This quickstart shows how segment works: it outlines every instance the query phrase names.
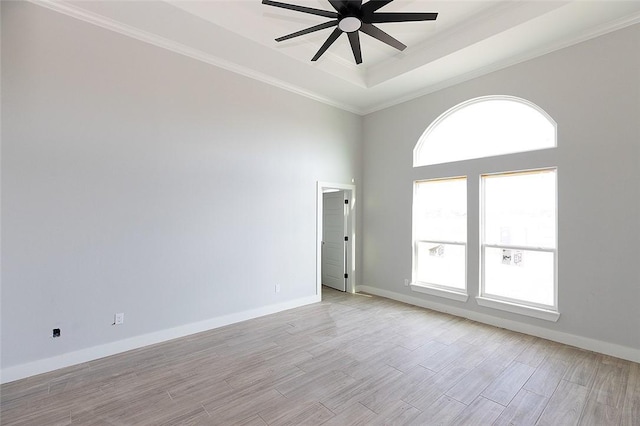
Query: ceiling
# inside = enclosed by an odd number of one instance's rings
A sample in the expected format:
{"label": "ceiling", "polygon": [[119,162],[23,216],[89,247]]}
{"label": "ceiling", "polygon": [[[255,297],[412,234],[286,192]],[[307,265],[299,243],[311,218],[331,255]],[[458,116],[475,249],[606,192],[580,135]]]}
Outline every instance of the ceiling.
{"label": "ceiling", "polygon": [[[327,29],[279,43],[275,38],[330,20],[318,16],[262,5],[260,0],[72,1],[32,0],[38,4],[117,32],[359,114],[366,114],[492,71],[640,22],[640,0],[583,0],[563,1],[541,0],[396,0],[379,10],[387,12],[439,12],[437,21],[376,24],[382,29],[408,46],[401,52],[361,33],[363,64],[356,65],[346,36],[342,35],[317,62],[309,61],[333,29]],[[328,0],[279,0],[320,9],[333,10]]]}

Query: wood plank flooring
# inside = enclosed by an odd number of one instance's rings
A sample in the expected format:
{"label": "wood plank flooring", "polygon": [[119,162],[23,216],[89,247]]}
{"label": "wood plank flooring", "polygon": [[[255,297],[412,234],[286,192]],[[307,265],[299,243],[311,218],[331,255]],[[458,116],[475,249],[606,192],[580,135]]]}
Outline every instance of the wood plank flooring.
{"label": "wood plank flooring", "polygon": [[640,425],[640,365],[373,296],[347,294],[324,288],[322,302],[2,385],[0,423],[4,425],[358,425],[619,425],[623,426]]}

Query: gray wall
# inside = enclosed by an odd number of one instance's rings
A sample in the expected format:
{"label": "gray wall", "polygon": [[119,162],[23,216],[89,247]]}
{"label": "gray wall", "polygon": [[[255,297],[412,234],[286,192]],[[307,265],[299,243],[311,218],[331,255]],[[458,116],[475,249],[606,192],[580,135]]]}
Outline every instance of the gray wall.
{"label": "gray wall", "polygon": [[[364,182],[363,285],[435,302],[461,309],[633,348],[640,349],[640,265],[638,253],[640,236],[640,25],[628,28],[467,82],[367,116],[364,125]],[[468,283],[470,296],[478,295],[478,210],[478,173],[536,167],[541,165],[558,166],[559,204],[559,321],[554,323],[479,307],[473,296],[465,303],[415,293],[403,286],[403,278],[411,278],[411,213],[413,180],[439,176],[469,175],[469,254]],[[412,169],[412,151],[421,134],[436,117],[461,102],[481,95],[516,95],[536,103],[558,122],[558,149],[552,150]]]}
{"label": "gray wall", "polygon": [[[2,1],[2,278],[1,295],[2,369],[213,318],[315,295],[315,181],[350,183],[355,177],[365,213],[359,222],[362,259],[359,265],[361,284],[454,307],[640,349],[640,267],[637,250],[640,240],[640,26],[632,27],[361,118],[266,85],[75,20],[31,4]],[[476,181],[479,173],[552,164],[559,167],[559,322],[551,323],[478,307],[472,297],[466,304],[409,292],[402,280],[411,276],[411,197],[413,180],[435,176],[467,174]],[[520,96],[542,106],[559,124],[559,146],[556,150],[412,169],[412,149],[423,131],[442,112],[464,100],[493,93]],[[477,239],[472,231],[469,243],[469,291],[477,295]],[[125,326],[111,327],[114,312],[125,312]],[[62,327],[61,339],[50,339],[52,327]],[[470,191],[469,210],[477,209],[477,195]],[[479,226],[470,213],[470,230]],[[281,284],[282,292],[274,295],[274,284]]]}
{"label": "gray wall", "polygon": [[[8,367],[216,317],[316,295],[316,181],[360,183],[362,118],[357,116],[102,29],[28,3],[2,1],[2,368]],[[125,325],[111,326],[114,312],[125,312]],[[52,328],[61,327],[63,337],[53,340],[50,336]],[[281,293],[274,294],[275,283],[281,284]]]}

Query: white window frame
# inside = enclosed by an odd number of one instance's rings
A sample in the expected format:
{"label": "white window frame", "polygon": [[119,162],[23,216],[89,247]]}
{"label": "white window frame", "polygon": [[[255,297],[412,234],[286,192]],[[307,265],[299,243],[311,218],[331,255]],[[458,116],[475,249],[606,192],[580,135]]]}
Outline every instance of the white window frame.
{"label": "white window frame", "polygon": [[[542,168],[483,174],[479,176],[480,190],[480,228],[479,251],[480,256],[479,263],[480,270],[479,289],[479,295],[476,299],[479,305],[507,311],[556,322],[559,318],[558,305],[558,188],[558,167],[544,167]],[[554,248],[547,247],[501,244],[485,244],[485,214],[486,210],[484,178],[488,176],[504,176],[540,172],[555,171],[555,208],[554,215],[555,225]],[[553,253],[553,306],[492,294],[485,293],[485,248],[492,248]]]}
{"label": "white window frame", "polygon": [[[412,276],[415,281],[410,283],[411,290],[432,295],[466,302],[469,296],[475,297],[477,305],[551,321],[559,320],[558,291],[559,284],[558,275],[558,183],[559,179],[558,170],[555,166],[557,162],[558,131],[557,124],[549,114],[536,104],[525,99],[508,95],[490,95],[470,99],[453,106],[438,117],[430,124],[414,146],[413,153],[414,182],[426,180],[451,179],[446,176],[467,176],[467,245],[465,249],[465,259],[466,294],[462,294],[444,287],[428,286],[415,282],[416,272],[414,233],[412,231]],[[489,174],[506,174],[510,168],[517,170],[533,170],[556,169],[556,230],[554,256],[554,307],[525,305],[518,301],[483,296],[481,286],[484,280],[482,276],[484,269],[482,265],[483,251],[482,247],[484,227],[480,222],[482,217],[483,205],[475,203],[482,200],[482,176]],[[432,162],[417,162],[419,155],[426,144],[432,131],[448,117],[471,104],[493,100],[508,100],[518,102],[533,108],[551,123],[554,129],[553,146],[534,148],[518,149],[500,154],[483,155],[472,158],[453,159],[446,163]],[[523,157],[521,153],[536,152],[529,157]],[[469,264],[469,256],[473,256],[472,264]],[[515,246],[509,247],[504,248],[520,248]]]}
{"label": "white window frame", "polygon": [[[467,262],[468,258],[467,241],[437,240],[418,240],[415,235],[415,220],[417,207],[415,202],[417,189],[419,184],[425,182],[430,182],[460,180],[464,180],[467,186],[468,182],[467,176],[454,176],[452,177],[440,177],[433,179],[427,179],[415,180],[413,183],[413,197],[414,203],[412,211],[412,280],[410,284],[411,290],[423,293],[442,297],[464,302],[468,301],[468,289]],[[463,246],[465,254],[464,267],[465,267],[464,280],[464,289],[442,285],[442,284],[422,282],[417,280],[418,272],[418,247],[419,243],[441,244]],[[468,226],[466,232],[468,236]]]}

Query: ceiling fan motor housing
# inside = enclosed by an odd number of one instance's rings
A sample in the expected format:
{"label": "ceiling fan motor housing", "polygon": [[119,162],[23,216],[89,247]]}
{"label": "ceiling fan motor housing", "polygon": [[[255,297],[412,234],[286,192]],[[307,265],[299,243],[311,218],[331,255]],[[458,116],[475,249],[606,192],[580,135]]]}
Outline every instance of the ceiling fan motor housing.
{"label": "ceiling fan motor housing", "polygon": [[352,16],[348,16],[339,20],[338,26],[343,32],[347,32],[349,33],[357,31],[361,28],[362,21],[356,17]]}

